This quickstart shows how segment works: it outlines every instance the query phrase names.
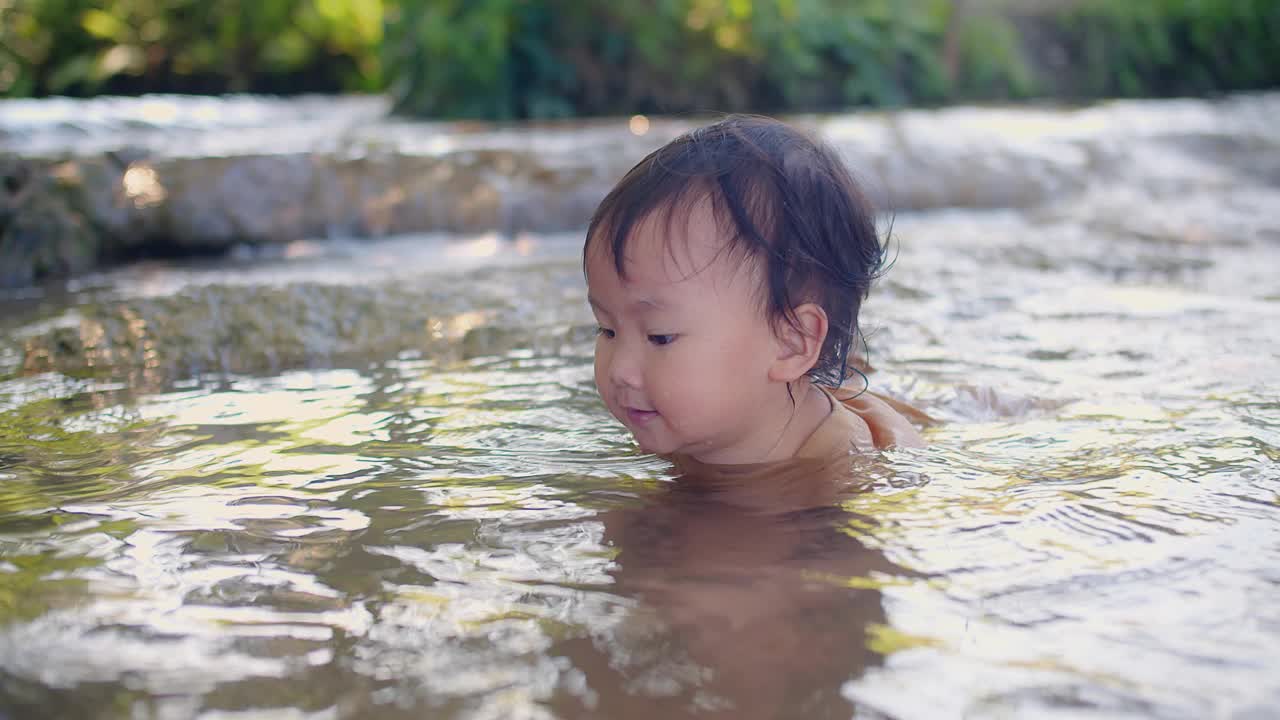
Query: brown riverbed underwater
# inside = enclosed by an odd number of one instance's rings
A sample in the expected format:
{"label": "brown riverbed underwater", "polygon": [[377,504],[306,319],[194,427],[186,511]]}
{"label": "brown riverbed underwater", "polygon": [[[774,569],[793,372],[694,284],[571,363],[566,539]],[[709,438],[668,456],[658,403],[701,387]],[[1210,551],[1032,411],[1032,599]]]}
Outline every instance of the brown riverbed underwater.
{"label": "brown riverbed underwater", "polygon": [[[914,402],[943,422],[928,430],[929,447],[856,458],[848,468],[788,470],[767,483],[726,476],[695,484],[677,479],[664,461],[637,453],[592,389],[592,333],[574,224],[605,186],[581,168],[619,166],[663,138],[634,136],[623,123],[458,132],[388,122],[356,133],[411,157],[394,167],[459,167],[489,183],[474,212],[508,218],[494,233],[452,214],[430,233],[400,232],[419,209],[389,210],[385,238],[360,241],[364,225],[214,259],[148,261],[106,269],[36,291],[8,291],[0,315],[0,717],[239,718],[1059,717],[1260,718],[1280,716],[1280,140],[1280,95],[1217,100],[1113,103],[1085,109],[970,109],[802,118],[840,148],[891,208],[895,264],[865,308],[874,389]],[[44,117],[4,115],[10,146],[21,133],[41,162],[94,157],[112,142],[146,147],[159,181],[171,170],[198,179],[198,136],[215,157],[265,157],[275,105],[231,128],[193,122],[199,108],[174,101],[169,130],[119,120],[143,101],[85,113],[92,132],[73,133],[53,104]],[[357,209],[405,179],[388,171],[345,197]],[[160,201],[133,205],[132,223],[179,223]],[[464,202],[467,187],[449,170],[442,207]],[[205,213],[236,211],[229,189]],[[685,121],[654,121],[654,135],[677,131]]]}

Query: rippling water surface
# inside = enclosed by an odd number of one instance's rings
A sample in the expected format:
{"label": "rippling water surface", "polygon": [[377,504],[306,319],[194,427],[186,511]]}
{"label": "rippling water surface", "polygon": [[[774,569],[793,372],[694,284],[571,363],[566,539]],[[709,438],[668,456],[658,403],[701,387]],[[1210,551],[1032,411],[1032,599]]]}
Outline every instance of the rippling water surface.
{"label": "rippling water surface", "polygon": [[[858,459],[848,483],[794,474],[771,483],[685,483],[663,461],[639,454],[601,405],[591,383],[591,327],[574,236],[410,237],[368,244],[295,244],[283,258],[127,267],[9,307],[0,341],[0,715],[11,717],[551,718],[748,717],[1068,717],[1259,718],[1280,716],[1280,219],[1275,137],[1254,154],[1177,142],[1119,174],[1081,177],[1082,192],[1027,210],[960,210],[898,215],[893,225],[898,261],[866,307],[875,388],[915,402],[943,422],[928,431],[929,448]],[[69,339],[78,362],[49,360]]]}

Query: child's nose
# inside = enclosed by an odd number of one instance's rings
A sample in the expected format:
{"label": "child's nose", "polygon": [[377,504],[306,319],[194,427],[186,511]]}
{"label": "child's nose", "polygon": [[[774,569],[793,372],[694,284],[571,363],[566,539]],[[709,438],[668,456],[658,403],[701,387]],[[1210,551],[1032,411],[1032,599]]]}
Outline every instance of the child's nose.
{"label": "child's nose", "polygon": [[636,389],[640,387],[640,375],[639,364],[632,353],[622,352],[615,352],[611,360],[609,371],[610,380],[615,386]]}

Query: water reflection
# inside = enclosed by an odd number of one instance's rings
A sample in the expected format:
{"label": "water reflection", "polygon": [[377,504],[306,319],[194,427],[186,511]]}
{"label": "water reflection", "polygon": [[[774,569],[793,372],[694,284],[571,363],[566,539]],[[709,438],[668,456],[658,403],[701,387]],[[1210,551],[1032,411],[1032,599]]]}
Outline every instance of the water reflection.
{"label": "water reflection", "polygon": [[602,513],[603,539],[615,548],[614,592],[640,600],[640,605],[609,634],[576,639],[553,647],[581,669],[593,693],[582,705],[563,700],[559,709],[567,716],[602,717],[849,718],[854,709],[840,693],[844,683],[882,660],[871,641],[887,621],[879,587],[912,574],[860,542],[849,529],[870,522],[839,507],[841,500],[861,491],[867,482],[863,464],[848,458],[729,468],[682,462],[678,479],[641,505]]}

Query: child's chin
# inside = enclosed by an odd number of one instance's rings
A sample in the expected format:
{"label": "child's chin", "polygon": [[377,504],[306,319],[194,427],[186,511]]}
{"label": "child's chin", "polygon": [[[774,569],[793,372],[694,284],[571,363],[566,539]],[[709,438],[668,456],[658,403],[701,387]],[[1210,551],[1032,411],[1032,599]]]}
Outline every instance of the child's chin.
{"label": "child's chin", "polygon": [[676,451],[676,447],[666,445],[649,441],[633,434],[633,438],[636,442],[641,452],[659,455],[669,455]]}

